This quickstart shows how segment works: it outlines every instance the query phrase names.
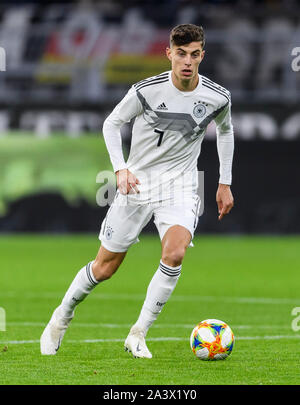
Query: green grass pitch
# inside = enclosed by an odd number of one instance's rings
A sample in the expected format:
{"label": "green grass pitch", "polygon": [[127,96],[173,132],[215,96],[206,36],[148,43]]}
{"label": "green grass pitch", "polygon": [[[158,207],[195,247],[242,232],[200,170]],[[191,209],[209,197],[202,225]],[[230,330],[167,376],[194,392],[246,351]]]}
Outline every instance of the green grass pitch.
{"label": "green grass pitch", "polygon": [[[153,359],[135,359],[123,350],[124,340],[132,323],[136,320],[143,302],[147,286],[158,265],[160,257],[160,242],[158,236],[149,236],[141,234],[141,242],[131,248],[118,272],[109,280],[98,286],[85,301],[77,307],[75,317],[56,356],[41,356],[39,350],[39,338],[53,310],[59,303],[77,271],[95,256],[99,245],[97,236],[84,235],[76,236],[0,236],[1,275],[0,284],[0,306],[6,311],[6,331],[0,331],[0,385],[18,384],[75,385],[87,384],[108,385],[120,384],[133,385],[162,384],[175,385],[240,384],[260,385],[300,384],[299,363],[300,332],[292,329],[293,308],[300,307],[299,237],[266,237],[198,236],[194,239],[195,247],[189,248],[183,264],[182,275],[172,296],[148,334],[147,343],[153,355]],[[236,337],[235,345],[231,356],[223,361],[207,362],[201,361],[194,356],[189,345],[189,336],[194,326],[200,321],[207,318],[215,318],[223,320],[231,326]]]}

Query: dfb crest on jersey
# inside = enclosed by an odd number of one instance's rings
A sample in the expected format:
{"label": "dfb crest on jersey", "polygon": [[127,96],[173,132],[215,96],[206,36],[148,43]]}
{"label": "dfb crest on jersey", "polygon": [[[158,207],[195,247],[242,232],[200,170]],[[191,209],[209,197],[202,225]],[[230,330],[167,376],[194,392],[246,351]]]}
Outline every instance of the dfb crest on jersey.
{"label": "dfb crest on jersey", "polygon": [[193,110],[193,112],[194,116],[198,118],[202,118],[206,113],[206,106],[203,104],[199,102],[198,101],[198,105],[197,103],[193,103],[196,104]]}
{"label": "dfb crest on jersey", "polygon": [[105,232],[105,236],[107,240],[110,240],[112,237],[113,230],[112,229],[110,226],[108,226]]}

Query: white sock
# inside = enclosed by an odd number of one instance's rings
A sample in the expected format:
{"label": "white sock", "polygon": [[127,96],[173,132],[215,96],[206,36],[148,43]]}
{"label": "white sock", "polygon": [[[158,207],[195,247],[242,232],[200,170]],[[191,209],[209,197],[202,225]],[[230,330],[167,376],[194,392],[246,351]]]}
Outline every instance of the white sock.
{"label": "white sock", "polygon": [[92,269],[93,260],[79,271],[72,282],[63,299],[61,305],[61,312],[64,317],[71,317],[75,308],[80,302],[84,300],[87,295],[91,292],[98,283],[93,274]]}
{"label": "white sock", "polygon": [[173,291],[176,285],[181,273],[181,265],[176,267],[172,267],[167,265],[161,261],[158,269],[154,275],[148,287],[146,297],[141,311],[138,319],[134,326],[139,328],[143,330],[146,337],[148,330],[152,324],[156,319]]}

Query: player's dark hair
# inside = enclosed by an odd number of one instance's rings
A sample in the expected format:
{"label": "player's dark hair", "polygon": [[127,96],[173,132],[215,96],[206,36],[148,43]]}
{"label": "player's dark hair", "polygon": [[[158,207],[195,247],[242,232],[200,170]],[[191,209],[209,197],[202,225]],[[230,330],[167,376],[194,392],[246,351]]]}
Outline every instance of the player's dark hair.
{"label": "player's dark hair", "polygon": [[170,34],[170,45],[178,45],[176,46],[184,45],[188,44],[192,42],[201,42],[203,49],[205,44],[204,31],[202,26],[198,26],[193,24],[180,24],[182,25],[178,25],[173,28]]}

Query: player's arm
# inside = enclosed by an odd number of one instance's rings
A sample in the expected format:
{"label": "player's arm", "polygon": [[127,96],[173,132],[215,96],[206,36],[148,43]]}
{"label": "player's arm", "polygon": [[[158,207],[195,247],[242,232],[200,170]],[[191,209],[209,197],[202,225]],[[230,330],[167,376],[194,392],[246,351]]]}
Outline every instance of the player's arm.
{"label": "player's arm", "polygon": [[230,186],[232,181],[232,165],[234,149],[234,142],[233,127],[231,121],[231,103],[229,102],[215,120],[216,124],[217,141],[217,145],[220,167],[220,172],[219,183],[216,195],[216,199],[217,203],[219,216],[218,219],[221,220],[224,216],[230,212],[234,204],[234,201]]}
{"label": "player's arm", "polygon": [[134,192],[139,192],[136,184],[141,184],[134,174],[127,170],[122,147],[121,128],[124,123],[129,122],[133,118],[142,112],[142,107],[139,101],[134,88],[132,87],[118,105],[114,109],[104,122],[103,127],[103,134],[106,145],[114,171],[117,177],[117,184],[118,188],[122,194],[128,194],[131,190]]}

